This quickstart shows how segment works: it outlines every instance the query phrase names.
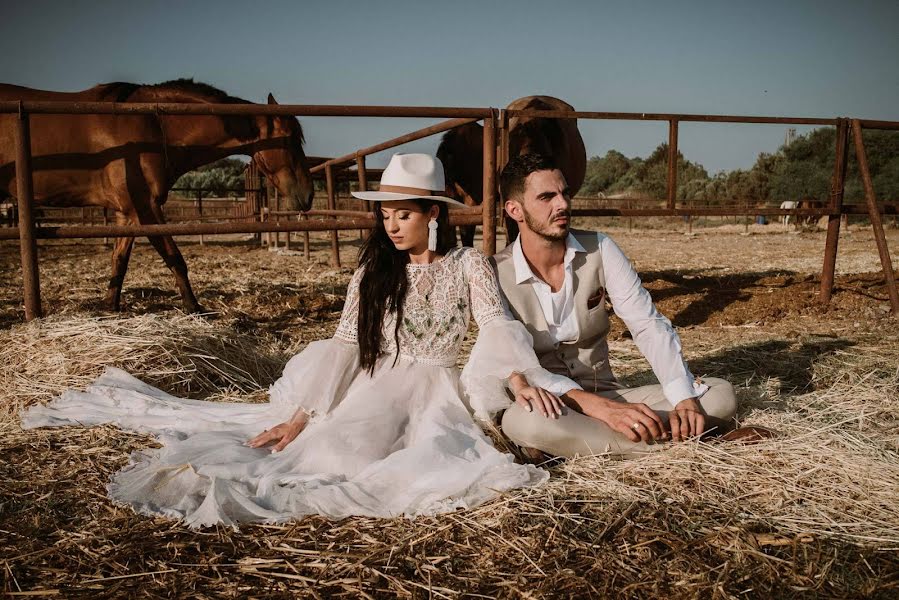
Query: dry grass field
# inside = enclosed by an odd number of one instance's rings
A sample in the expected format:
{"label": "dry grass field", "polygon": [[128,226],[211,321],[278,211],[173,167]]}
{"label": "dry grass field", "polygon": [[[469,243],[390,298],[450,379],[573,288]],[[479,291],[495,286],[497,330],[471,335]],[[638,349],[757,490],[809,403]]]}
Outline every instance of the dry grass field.
{"label": "dry grass field", "polygon": [[[0,244],[0,590],[8,596],[254,598],[331,597],[410,598],[698,598],[896,598],[899,588],[899,322],[891,316],[871,230],[855,226],[841,238],[835,294],[831,306],[821,308],[816,299],[824,242],[823,231],[786,233],[777,226],[728,226],[683,230],[613,228],[609,232],[634,261],[658,305],[678,329],[693,373],[732,380],[740,398],[739,422],[774,427],[780,435],[759,444],[687,442],[630,462],[599,456],[549,463],[552,478],[544,487],[514,492],[472,510],[413,520],[303,518],[287,525],[257,525],[192,532],[176,522],[140,516],[106,498],[105,484],[133,451],[154,444],[152,438],[107,427],[20,430],[21,407],[46,401],[68,387],[85,385],[107,366],[118,366],[177,395],[225,401],[260,401],[288,358],[313,340],[332,335],[360,240],[355,232],[342,233],[344,269],[329,268],[326,237],[313,235],[313,259],[236,240],[182,244],[198,299],[212,315],[202,318],[182,314],[171,277],[146,241],[135,248],[119,314],[104,313],[99,304],[108,276],[108,248],[88,243],[46,244],[40,248],[44,320],[23,324],[17,245]],[[654,377],[617,318],[611,337],[613,367],[626,384],[643,384]],[[894,263],[899,265],[899,230],[887,230]]]}

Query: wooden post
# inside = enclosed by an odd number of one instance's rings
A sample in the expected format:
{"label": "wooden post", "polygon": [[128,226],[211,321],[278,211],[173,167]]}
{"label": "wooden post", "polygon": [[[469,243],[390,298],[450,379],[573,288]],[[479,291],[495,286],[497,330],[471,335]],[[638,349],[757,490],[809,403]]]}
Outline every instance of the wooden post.
{"label": "wooden post", "polygon": [[33,186],[31,156],[30,121],[28,114],[24,112],[20,101],[16,132],[16,167],[18,222],[23,280],[23,289],[26,322],[42,316],[37,249],[34,220],[32,211],[33,201]]}
{"label": "wooden post", "polygon": [[831,213],[828,218],[828,224],[819,296],[819,300],[824,304],[829,304],[832,295],[835,272],[835,267],[842,216],[841,214],[845,187],[845,178],[848,161],[848,122],[844,117],[838,120],[836,135],[836,146],[835,161],[831,187],[831,201],[829,206]]}
{"label": "wooden post", "polygon": [[891,305],[891,312],[895,315],[899,315],[899,293],[893,271],[890,255],[883,228],[865,152],[861,126],[858,119],[853,119],[851,125],[859,169],[864,184],[866,201],[874,235],[886,281]]}
{"label": "wooden post", "polygon": [[[331,164],[326,164],[325,168],[328,210],[336,210],[336,201],[333,170]],[[331,230],[331,265],[335,267],[340,267],[339,242],[338,234],[337,230]]]}
{"label": "wooden post", "polygon": [[483,153],[483,204],[482,245],[483,251],[488,257],[496,253],[497,216],[496,181],[496,118],[492,113],[490,118],[484,118]]}

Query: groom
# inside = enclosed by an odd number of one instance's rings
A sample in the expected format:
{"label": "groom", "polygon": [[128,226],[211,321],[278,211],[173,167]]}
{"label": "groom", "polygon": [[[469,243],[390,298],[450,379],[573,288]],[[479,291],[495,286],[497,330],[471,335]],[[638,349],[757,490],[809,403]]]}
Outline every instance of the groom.
{"label": "groom", "polygon": [[[560,398],[568,408],[558,415],[549,404],[516,402],[502,416],[502,428],[508,438],[531,453],[533,448],[557,456],[608,453],[625,457],[651,451],[651,446],[664,440],[682,441],[714,428],[717,432],[729,428],[737,406],[732,386],[726,380],[710,378],[701,381],[690,373],[683,359],[680,341],[669,320],[659,313],[629,261],[611,239],[601,233],[570,230],[571,199],[565,178],[551,158],[534,153],[512,158],[500,176],[500,189],[507,214],[519,224],[520,234],[516,241],[492,258],[503,294],[514,317],[523,322],[533,337],[535,351],[543,368],[566,376],[578,385]],[[607,336],[609,329],[608,301],[627,326],[635,342],[651,366],[660,384],[625,389],[615,378],[609,364]],[[509,384],[514,389],[519,386],[514,379]]]}

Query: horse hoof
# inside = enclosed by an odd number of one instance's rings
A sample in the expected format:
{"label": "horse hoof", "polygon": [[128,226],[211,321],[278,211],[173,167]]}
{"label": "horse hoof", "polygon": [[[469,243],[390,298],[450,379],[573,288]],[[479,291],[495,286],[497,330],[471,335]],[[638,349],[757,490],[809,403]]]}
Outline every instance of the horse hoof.
{"label": "horse hoof", "polygon": [[192,305],[185,305],[184,309],[186,313],[191,314],[203,314],[209,312],[202,306],[198,304],[194,304]]}
{"label": "horse hoof", "polygon": [[102,310],[109,312],[117,313],[122,312],[122,308],[120,302],[116,301],[111,301],[107,300],[101,303]]}

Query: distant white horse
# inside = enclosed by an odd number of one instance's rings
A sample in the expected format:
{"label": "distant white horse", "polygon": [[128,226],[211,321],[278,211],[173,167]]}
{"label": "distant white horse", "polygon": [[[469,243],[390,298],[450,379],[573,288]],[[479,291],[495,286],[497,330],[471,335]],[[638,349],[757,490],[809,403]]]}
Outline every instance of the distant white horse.
{"label": "distant white horse", "polygon": [[[795,210],[798,206],[798,201],[783,201],[780,205],[780,209],[791,210]],[[789,226],[790,220],[792,215],[781,215],[780,219],[782,224],[785,228]]]}

